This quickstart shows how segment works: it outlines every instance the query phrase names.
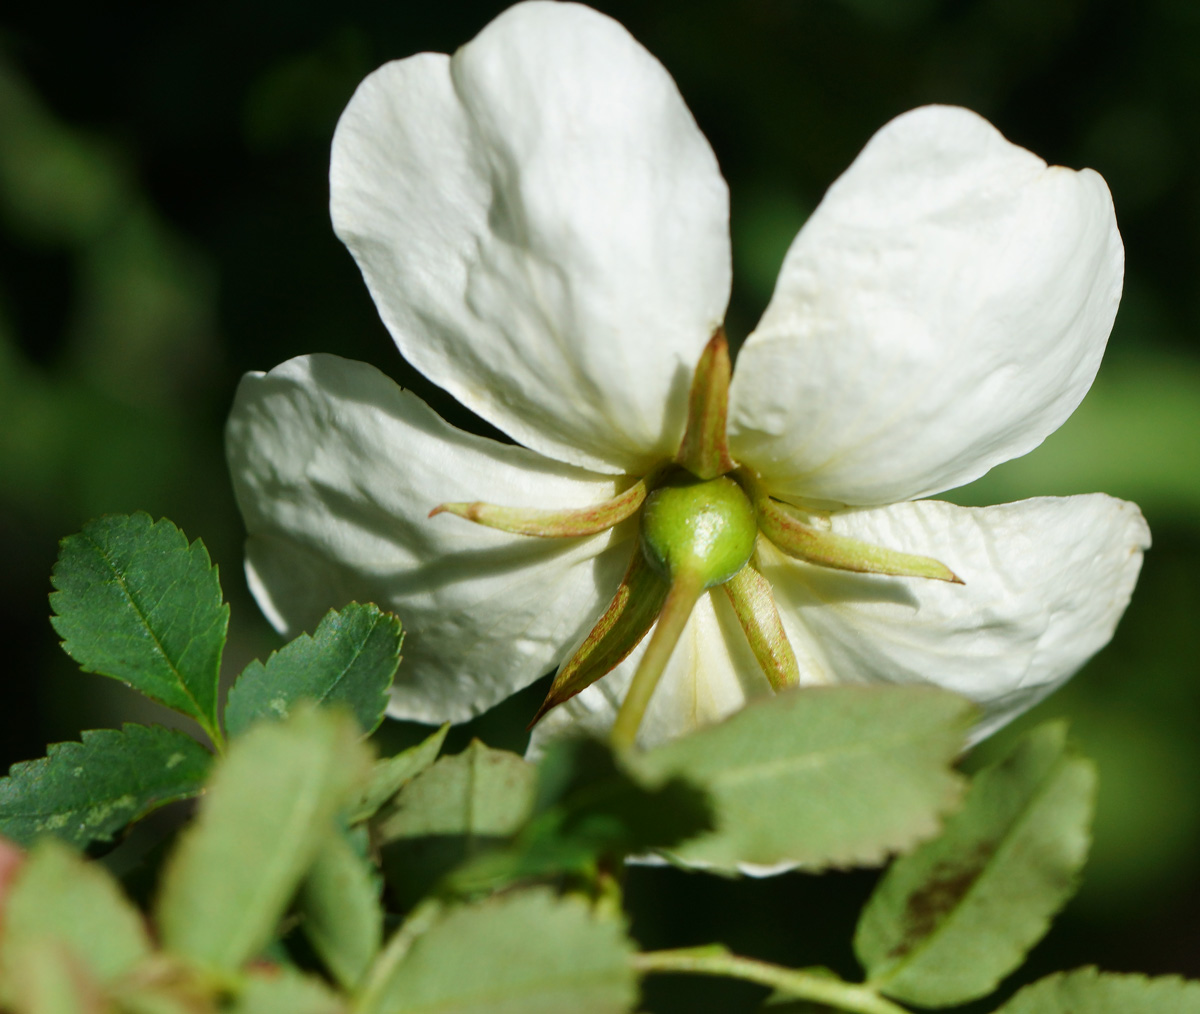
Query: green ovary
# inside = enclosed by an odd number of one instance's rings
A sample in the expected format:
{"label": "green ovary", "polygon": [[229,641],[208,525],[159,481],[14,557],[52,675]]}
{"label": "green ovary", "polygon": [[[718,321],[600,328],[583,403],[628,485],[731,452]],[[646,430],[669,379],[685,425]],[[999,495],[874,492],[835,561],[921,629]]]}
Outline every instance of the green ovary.
{"label": "green ovary", "polygon": [[651,566],[670,582],[680,578],[698,581],[704,589],[724,584],[746,565],[754,551],[757,531],[756,513],[749,498],[737,482],[726,477],[703,481],[681,471],[670,477],[647,496],[641,512],[641,547]]}

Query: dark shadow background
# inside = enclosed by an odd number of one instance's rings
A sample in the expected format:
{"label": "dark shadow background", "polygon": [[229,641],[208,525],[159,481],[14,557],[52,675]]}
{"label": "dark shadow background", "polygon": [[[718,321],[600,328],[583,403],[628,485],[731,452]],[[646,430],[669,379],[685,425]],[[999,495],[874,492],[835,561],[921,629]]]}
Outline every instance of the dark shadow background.
{"label": "dark shadow background", "polygon": [[[503,3],[260,2],[24,5],[0,21],[0,607],[7,660],[0,714],[2,762],[42,755],[45,743],[145,713],[124,689],[78,673],[57,647],[45,598],[58,540],[98,513],[139,509],[168,516],[211,548],[233,607],[230,671],[277,644],[246,594],[240,571],[240,526],[223,466],[220,431],[239,375],[306,352],[329,351],[375,363],[462,424],[461,412],[400,362],[352,263],[328,227],[326,161],[335,120],[359,79],[381,62],[425,49],[449,51],[470,38]],[[1033,718],[1069,714],[1077,740],[1102,766],[1094,858],[1081,893],[1031,960],[1029,974],[1090,962],[1121,971],[1200,973],[1200,686],[1195,638],[1200,604],[1200,273],[1200,5],[1186,0],[758,0],[677,3],[598,3],[621,21],[672,71],[732,185],[735,285],[729,331],[743,337],[765,305],[785,247],[821,194],[880,124],[926,101],[967,104],[1049,161],[1098,168],[1112,188],[1128,254],[1126,293],[1101,376],[1078,414],[1037,452],[950,496],[972,504],[1099,489],[1140,502],[1156,538],[1132,606],[1112,646]],[[634,870],[629,881],[636,934],[650,947],[722,940],[740,950],[795,965],[826,964],[853,975],[848,943],[856,908],[875,876],[862,873],[735,883],[661,870]],[[665,980],[650,987],[645,1006],[658,1012],[754,1010],[762,991],[708,981]],[[491,743],[516,746],[533,701],[526,697],[480,724]]]}

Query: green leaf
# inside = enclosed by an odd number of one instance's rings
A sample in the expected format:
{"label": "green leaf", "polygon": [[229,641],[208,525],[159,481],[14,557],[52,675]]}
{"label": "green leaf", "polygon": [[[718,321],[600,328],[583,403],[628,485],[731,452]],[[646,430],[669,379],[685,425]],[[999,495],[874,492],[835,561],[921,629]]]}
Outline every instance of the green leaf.
{"label": "green leaf", "polygon": [[6,778],[0,779],[0,833],[26,846],[41,835],[50,834],[81,847],[92,841],[109,840],[117,831],[163,805],[198,794],[213,760],[210,753],[192,738],[176,730],[127,724],[120,730],[84,731],[81,743],[69,742],[50,745],[47,757],[14,765]]}
{"label": "green leaf", "polygon": [[237,994],[226,1014],[344,1014],[346,1009],[341,999],[318,979],[284,967],[275,967],[268,969],[256,968],[248,971],[238,989]]}
{"label": "green leaf", "polygon": [[619,923],[595,918],[580,899],[558,898],[546,889],[498,896],[481,903],[450,910],[416,938],[397,963],[390,965],[384,960],[396,956],[391,946],[385,951],[357,1014],[421,1014],[435,1010],[443,1014],[622,1014],[633,1009],[638,993],[630,959],[631,947]]}
{"label": "green leaf", "polygon": [[678,777],[652,788],[640,784],[618,765],[608,745],[592,739],[565,739],[551,744],[539,767],[537,814],[504,851],[488,854],[452,875],[452,887],[465,893],[496,887],[519,879],[562,873],[588,874],[603,857],[643,853],[654,848],[670,848],[713,828],[711,811],[704,793]]}
{"label": "green leaf", "polygon": [[[120,1014],[216,1014],[217,1010],[225,1011],[225,1006],[218,1007],[216,998],[212,994],[219,991],[218,983],[202,980],[190,969],[185,969],[178,965],[170,966],[157,959],[147,966],[147,975],[138,970],[109,993],[115,1005],[110,1009]],[[105,1014],[111,1010],[105,1007]]]}
{"label": "green leaf", "polygon": [[406,784],[371,826],[375,841],[384,846],[383,859],[389,888],[402,906],[410,905],[453,868],[469,858],[510,838],[526,823],[532,812],[536,791],[536,768],[512,752],[490,749],[476,739],[459,755],[444,757]]}
{"label": "green leaf", "polygon": [[223,603],[217,572],[200,540],[189,545],[183,533],[165,518],[155,523],[145,514],[103,516],[86,524],[80,533],[64,539],[51,579],[57,591],[50,596],[54,628],[64,640],[63,649],[86,670],[119,679],[144,694],[197,720],[216,742],[220,737],[216,714],[218,673],[228,625],[229,607]]}
{"label": "green leaf", "polygon": [[90,975],[100,981],[110,981],[125,973],[152,950],[141,917],[103,866],[84,860],[67,846],[53,839],[45,839],[33,848],[18,871],[8,894],[4,917],[4,934],[0,941],[0,982],[15,972],[23,960],[16,951],[23,941],[53,940]]}
{"label": "green leaf", "polygon": [[653,783],[680,776],[710,793],[717,829],[686,844],[675,853],[685,863],[730,869],[742,864],[769,865],[798,862],[813,870],[825,867],[875,864],[937,832],[940,817],[959,801],[962,779],[950,768],[964,741],[975,709],[962,697],[928,687],[839,687],[800,688],[746,707],[725,721],[629,759],[632,766]]}
{"label": "green leaf", "polygon": [[322,704],[340,703],[352,711],[365,733],[373,732],[384,718],[387,702],[387,692],[398,668],[403,637],[399,619],[371,605],[352,603],[341,610],[327,613],[312,636],[301,634],[263,662],[251,661],[230,690],[224,714],[226,731],[230,736],[239,735],[259,719],[277,719],[285,717],[299,700],[306,699]]}
{"label": "green leaf", "polygon": [[70,950],[54,937],[39,936],[31,938],[23,938],[8,945],[7,967],[1,966],[0,995],[6,1014],[108,1014],[100,986]]}
{"label": "green leaf", "polygon": [[1139,975],[1102,973],[1092,967],[1065,973],[1057,973],[1025,987],[998,1010],[995,1014],[1200,1014],[1200,982],[1186,980],[1173,976],[1151,978]]}
{"label": "green leaf", "polygon": [[382,843],[431,835],[462,835],[470,838],[507,837],[518,831],[532,812],[536,791],[536,768],[514,753],[490,748],[474,739],[462,753],[442,758],[406,784],[375,826],[376,839]]}
{"label": "green leaf", "polygon": [[450,726],[447,722],[422,742],[389,758],[376,761],[366,787],[351,812],[350,823],[356,823],[373,817],[383,805],[393,798],[403,785],[426,769],[437,759]]}
{"label": "green leaf", "polygon": [[855,950],[871,985],[893,998],[925,1007],[957,1005],[991,993],[1049,928],[1051,919],[1073,893],[1087,854],[1096,780],[1093,764],[1068,750],[1064,723],[1047,723],[1023,738],[1009,755],[975,776],[962,810],[950,818],[942,835],[894,862],[863,911],[855,937]]}
{"label": "green leaf", "polygon": [[[366,832],[343,832],[329,836],[319,850],[300,891],[298,907],[304,933],[333,978],[346,990],[354,988],[378,952],[381,943],[383,914],[379,901],[380,884],[374,866],[365,858]],[[357,848],[350,837],[361,838],[361,848]]]}
{"label": "green leaf", "polygon": [[324,841],[334,833],[334,819],[360,789],[369,769],[369,754],[354,720],[339,712],[307,706],[297,708],[287,722],[260,724],[233,743],[226,757],[218,763],[195,822],[182,834],[164,872],[155,910],[165,948],[201,964],[231,971],[259,952],[270,940],[277,922]]}

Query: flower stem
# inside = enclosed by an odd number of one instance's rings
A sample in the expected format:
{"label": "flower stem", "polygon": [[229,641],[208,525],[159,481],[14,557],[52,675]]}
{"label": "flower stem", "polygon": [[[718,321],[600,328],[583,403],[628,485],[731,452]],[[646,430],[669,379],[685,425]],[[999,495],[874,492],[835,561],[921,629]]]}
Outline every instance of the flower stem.
{"label": "flower stem", "polygon": [[909,1014],[906,1008],[885,999],[869,987],[845,982],[833,976],[795,970],[732,954],[719,944],[711,946],[649,952],[634,955],[632,960],[636,970],[642,973],[678,973],[730,977],[752,982],[779,990],[790,998],[803,999],[827,1005],[856,1014]]}
{"label": "flower stem", "polygon": [[656,625],[620,708],[611,733],[612,746],[618,751],[632,748],[649,702],[698,599],[704,588],[702,578],[684,571],[673,578]]}

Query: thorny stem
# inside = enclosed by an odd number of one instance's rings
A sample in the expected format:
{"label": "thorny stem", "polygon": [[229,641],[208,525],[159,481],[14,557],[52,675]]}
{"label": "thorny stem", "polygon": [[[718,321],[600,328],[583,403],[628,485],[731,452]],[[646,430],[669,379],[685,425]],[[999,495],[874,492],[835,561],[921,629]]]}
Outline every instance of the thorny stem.
{"label": "thorny stem", "polygon": [[617,715],[611,734],[611,742],[614,749],[620,751],[632,748],[647,707],[691,613],[704,587],[701,577],[684,572],[674,577],[654,630]]}
{"label": "thorny stem", "polygon": [[869,987],[845,982],[835,977],[790,969],[729,953],[721,944],[703,947],[658,951],[636,954],[632,958],[634,968],[641,973],[681,973],[736,978],[766,986],[783,992],[790,998],[803,999],[827,1005],[856,1014],[911,1014],[907,1009],[880,996]]}

